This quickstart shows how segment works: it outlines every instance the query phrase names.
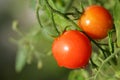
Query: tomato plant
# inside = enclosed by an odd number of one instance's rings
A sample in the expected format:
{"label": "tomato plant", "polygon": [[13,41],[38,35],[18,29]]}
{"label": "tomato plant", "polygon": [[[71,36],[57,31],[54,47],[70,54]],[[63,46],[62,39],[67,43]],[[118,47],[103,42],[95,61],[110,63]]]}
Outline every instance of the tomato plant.
{"label": "tomato plant", "polygon": [[[120,1],[118,0],[38,0],[35,2],[36,6],[35,11],[37,23],[30,29],[30,31],[23,33],[22,37],[23,38],[15,42],[19,43],[18,44],[18,55],[16,61],[16,71],[20,72],[23,68],[25,65],[25,63],[32,63],[33,60],[37,60],[38,66],[38,68],[43,69],[41,68],[47,65],[53,65],[49,61],[44,65],[44,60],[42,59],[47,59],[47,55],[52,55],[53,63],[60,69],[73,69],[68,77],[68,80],[120,80],[120,35],[120,14],[119,16],[120,10]],[[17,30],[19,34],[21,34],[20,30]],[[88,64],[87,68],[82,68],[86,66]],[[60,80],[58,79],[50,79],[53,80]],[[16,30],[16,27],[14,27],[14,30]],[[49,72],[51,71],[49,70],[45,70]],[[59,67],[58,65],[54,63],[58,63]],[[67,79],[63,79],[61,80],[65,80]],[[51,68],[54,69],[54,67]],[[60,77],[62,77],[61,74]],[[47,66],[50,67],[52,66]],[[63,67],[65,68],[60,68]]]}
{"label": "tomato plant", "polygon": [[113,25],[113,20],[111,15],[108,10],[101,6],[97,5],[92,5],[87,7],[78,21],[79,28],[80,26],[83,30],[84,31],[92,38],[95,39],[102,39],[106,37],[107,35],[109,30],[112,29]]}
{"label": "tomato plant", "polygon": [[87,65],[91,55],[91,44],[89,40],[83,33],[76,30],[69,30],[71,31],[67,31],[62,34],[62,35],[55,39],[53,43],[52,48],[53,55],[57,61],[59,65],[60,66],[61,66],[72,69],[83,67]]}

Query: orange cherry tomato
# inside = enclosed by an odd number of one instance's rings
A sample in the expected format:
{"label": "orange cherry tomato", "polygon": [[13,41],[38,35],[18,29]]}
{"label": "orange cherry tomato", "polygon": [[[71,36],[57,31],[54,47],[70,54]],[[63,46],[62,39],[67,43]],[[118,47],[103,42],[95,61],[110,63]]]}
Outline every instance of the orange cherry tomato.
{"label": "orange cherry tomato", "polygon": [[71,69],[80,68],[86,66],[88,64],[91,54],[92,49],[91,44],[88,38],[83,33],[76,30],[71,30],[64,32],[62,35],[55,39],[52,45],[52,51],[53,55],[59,66],[63,66],[63,67]]}
{"label": "orange cherry tomato", "polygon": [[78,21],[78,23],[79,27],[83,29],[83,31],[87,33],[91,38],[96,39],[102,39],[106,37],[109,30],[112,29],[113,25],[113,20],[111,15],[108,10],[107,11],[104,7],[96,5],[92,5],[92,6],[87,7]]}

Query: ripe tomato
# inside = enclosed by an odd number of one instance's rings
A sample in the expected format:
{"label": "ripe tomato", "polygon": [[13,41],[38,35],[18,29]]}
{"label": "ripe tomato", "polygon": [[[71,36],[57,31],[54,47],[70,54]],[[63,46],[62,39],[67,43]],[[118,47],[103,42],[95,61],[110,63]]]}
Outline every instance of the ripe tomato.
{"label": "ripe tomato", "polygon": [[91,44],[89,40],[83,33],[76,30],[70,30],[63,33],[63,34],[54,40],[52,47],[52,51],[53,55],[57,62],[59,66],[62,66],[67,68],[72,69],[78,68],[86,66],[88,62],[91,55]]}
{"label": "ripe tomato", "polygon": [[78,21],[79,28],[80,26],[83,30],[85,32],[92,38],[95,39],[102,39],[106,37],[109,30],[112,28],[113,24],[112,16],[111,15],[108,11],[108,9],[107,11],[104,7],[96,5],[92,5],[92,6],[87,7]]}

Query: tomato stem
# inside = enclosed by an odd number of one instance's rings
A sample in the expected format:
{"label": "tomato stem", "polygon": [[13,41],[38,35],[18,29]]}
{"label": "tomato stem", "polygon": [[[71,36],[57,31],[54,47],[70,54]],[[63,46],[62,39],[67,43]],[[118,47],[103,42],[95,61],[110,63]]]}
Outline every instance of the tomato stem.
{"label": "tomato stem", "polygon": [[105,55],[106,50],[104,49],[94,40],[84,32],[83,32],[95,45],[101,50],[105,58],[107,58],[106,53]]}
{"label": "tomato stem", "polygon": [[56,25],[55,22],[53,14],[53,12],[51,12],[52,18],[51,16],[53,24],[53,25],[58,34],[59,36],[60,34],[59,30],[58,30]]}
{"label": "tomato stem", "polygon": [[93,67],[96,68],[98,67],[93,61],[91,57],[90,60],[90,61]]}
{"label": "tomato stem", "polygon": [[42,29],[43,27],[43,26],[40,19],[39,12],[40,9],[39,0],[37,0],[36,9],[36,16],[39,24]]}
{"label": "tomato stem", "polygon": [[108,40],[109,50],[112,54],[114,51],[114,44],[112,40],[112,33],[113,32],[109,31],[108,36],[109,37]]}
{"label": "tomato stem", "polygon": [[71,12],[69,13],[65,13],[65,15],[73,15],[75,14]]}
{"label": "tomato stem", "polygon": [[108,44],[106,43],[96,43],[99,45],[108,46]]}
{"label": "tomato stem", "polygon": [[106,53],[105,55],[106,50],[101,47],[97,42],[92,39],[91,40],[102,52],[104,56],[104,58],[107,58]]}
{"label": "tomato stem", "polygon": [[[110,32],[109,30],[108,37],[109,37],[108,40],[109,50],[110,54],[113,54],[114,52],[114,43],[112,39],[112,31],[113,33],[112,29]],[[116,56],[112,58],[113,63],[116,64],[117,64],[117,60]]]}
{"label": "tomato stem", "polygon": [[82,11],[79,11],[76,7],[72,7],[74,10],[74,12],[70,12],[64,13],[64,15],[69,16],[70,15],[74,17],[75,19],[73,20],[78,20],[79,19],[81,14],[83,14],[84,10],[83,5],[82,7],[82,3],[81,5]]}
{"label": "tomato stem", "polygon": [[70,22],[75,26],[76,26],[77,29],[78,27],[78,25],[71,19],[64,14],[66,13],[63,13],[55,9],[49,4],[48,0],[45,0],[48,7],[50,8],[51,12],[55,13],[63,17]]}

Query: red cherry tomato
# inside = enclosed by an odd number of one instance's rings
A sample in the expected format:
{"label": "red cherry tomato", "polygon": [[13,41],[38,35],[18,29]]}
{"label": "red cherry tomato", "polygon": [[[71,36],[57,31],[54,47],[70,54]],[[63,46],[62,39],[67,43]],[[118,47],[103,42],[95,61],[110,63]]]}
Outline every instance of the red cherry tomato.
{"label": "red cherry tomato", "polygon": [[64,32],[61,36],[60,36],[54,40],[52,47],[52,51],[53,55],[57,62],[59,66],[61,66],[71,69],[79,68],[83,67],[87,65],[91,55],[91,44],[89,40],[83,33],[76,30],[72,30]]}
{"label": "red cherry tomato", "polygon": [[96,5],[92,5],[92,6],[87,7],[82,15],[78,21],[79,28],[80,26],[83,30],[84,31],[92,38],[95,39],[102,39],[106,37],[108,32],[112,27],[113,26],[113,22],[112,17],[108,10],[107,11],[104,7]]}

